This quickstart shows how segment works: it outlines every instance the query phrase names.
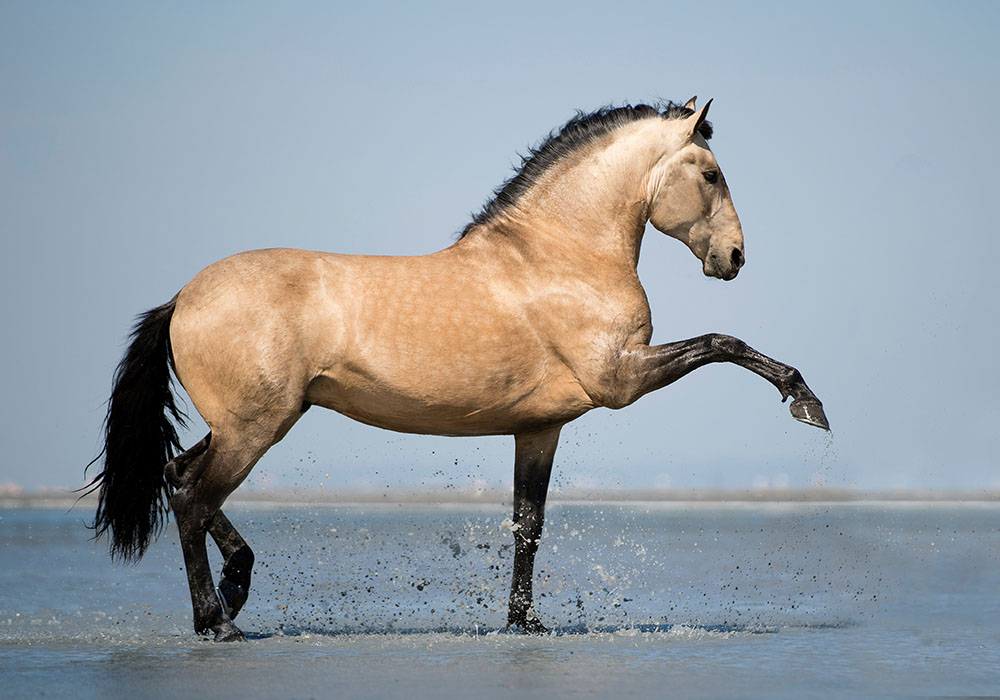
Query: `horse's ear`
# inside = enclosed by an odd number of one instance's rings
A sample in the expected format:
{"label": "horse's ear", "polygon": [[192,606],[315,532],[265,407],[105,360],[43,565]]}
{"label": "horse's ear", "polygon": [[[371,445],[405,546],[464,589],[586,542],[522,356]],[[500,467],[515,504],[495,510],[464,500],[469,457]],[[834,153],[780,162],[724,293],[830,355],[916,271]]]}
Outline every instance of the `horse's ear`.
{"label": "horse's ear", "polygon": [[693,140],[695,136],[706,119],[710,106],[713,100],[709,99],[704,106],[687,120],[688,130],[688,137]]}
{"label": "horse's ear", "polygon": [[684,104],[684,108],[694,111],[696,110],[696,104],[697,96],[693,96]]}

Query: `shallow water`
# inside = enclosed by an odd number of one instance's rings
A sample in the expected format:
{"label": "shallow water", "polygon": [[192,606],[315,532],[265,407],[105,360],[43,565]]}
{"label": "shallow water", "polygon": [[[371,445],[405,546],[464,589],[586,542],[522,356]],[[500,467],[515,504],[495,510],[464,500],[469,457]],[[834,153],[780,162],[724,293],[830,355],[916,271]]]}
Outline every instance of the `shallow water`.
{"label": "shallow water", "polygon": [[506,510],[498,506],[232,506],[226,511],[257,552],[253,593],[237,621],[251,641],[244,645],[214,645],[190,632],[190,604],[175,530],[170,526],[136,567],[111,566],[103,544],[89,541],[84,511],[0,510],[0,682],[5,698],[54,694],[87,697],[181,696],[408,697],[436,694],[465,697],[726,695],[750,696],[1000,694],[1000,504],[636,504],[551,505],[537,565],[536,608],[553,635],[527,638],[503,632],[512,550]]}

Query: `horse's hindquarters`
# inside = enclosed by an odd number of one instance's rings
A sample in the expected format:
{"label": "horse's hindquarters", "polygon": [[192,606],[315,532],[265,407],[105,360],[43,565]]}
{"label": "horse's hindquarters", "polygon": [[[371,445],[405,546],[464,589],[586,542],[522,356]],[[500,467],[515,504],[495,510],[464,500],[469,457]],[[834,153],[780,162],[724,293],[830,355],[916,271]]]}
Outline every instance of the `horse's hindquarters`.
{"label": "horse's hindquarters", "polygon": [[263,450],[281,438],[302,413],[304,390],[314,372],[310,359],[303,351],[303,316],[309,312],[312,289],[301,281],[315,276],[317,254],[302,251],[273,250],[244,253],[207,267],[180,292],[170,331],[173,360],[178,378],[217,439],[230,439],[235,443],[250,441],[261,444]]}

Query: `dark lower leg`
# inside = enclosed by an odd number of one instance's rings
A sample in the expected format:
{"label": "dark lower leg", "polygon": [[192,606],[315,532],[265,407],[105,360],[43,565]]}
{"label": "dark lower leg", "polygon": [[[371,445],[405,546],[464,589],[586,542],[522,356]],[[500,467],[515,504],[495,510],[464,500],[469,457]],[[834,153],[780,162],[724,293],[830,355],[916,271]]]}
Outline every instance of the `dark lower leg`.
{"label": "dark lower leg", "polygon": [[196,633],[206,634],[210,631],[214,633],[216,641],[242,640],[243,636],[223,609],[215,590],[205,544],[206,531],[213,516],[205,505],[198,502],[183,488],[174,492],[171,498],[171,506],[177,521],[194,613],[194,626]]}
{"label": "dark lower leg", "polygon": [[512,584],[508,615],[508,624],[529,633],[541,633],[546,631],[532,609],[533,594],[532,587],[534,561],[543,528],[544,508],[554,456],[561,426],[541,432],[515,436],[515,461],[513,526],[515,542],[515,551]]}
{"label": "dark lower leg", "polygon": [[[178,527],[192,602],[195,631],[201,635],[213,631],[217,641],[244,639],[242,634],[223,609],[215,590],[205,544],[205,535],[215,518],[206,504],[192,497],[193,486],[206,466],[206,460],[213,459],[209,449],[212,436],[210,432],[200,442],[165,465],[164,476],[174,489],[170,497],[171,507]],[[234,541],[230,535],[223,538],[227,544]]]}
{"label": "dark lower leg", "polygon": [[779,362],[751,348],[742,341],[726,336],[718,336],[714,342],[720,346],[720,352],[731,355],[726,360],[747,369],[768,380],[781,392],[783,402],[791,397],[790,411],[796,419],[814,426],[829,430],[829,424],[822,407],[822,403],[806,384],[799,370]]}
{"label": "dark lower leg", "polygon": [[253,552],[220,509],[215,515],[207,529],[224,557],[224,563],[218,588],[230,620],[235,618],[245,603],[249,594],[251,579],[251,571],[254,561]]}

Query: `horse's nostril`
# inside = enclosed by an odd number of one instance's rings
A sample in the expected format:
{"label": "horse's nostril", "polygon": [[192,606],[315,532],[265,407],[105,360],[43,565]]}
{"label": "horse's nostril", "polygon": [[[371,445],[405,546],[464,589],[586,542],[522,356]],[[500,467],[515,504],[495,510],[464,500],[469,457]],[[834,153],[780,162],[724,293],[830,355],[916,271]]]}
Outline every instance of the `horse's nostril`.
{"label": "horse's nostril", "polygon": [[742,250],[738,248],[734,248],[732,251],[731,256],[732,265],[737,268],[742,266],[744,263],[744,258]]}

